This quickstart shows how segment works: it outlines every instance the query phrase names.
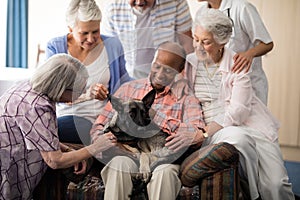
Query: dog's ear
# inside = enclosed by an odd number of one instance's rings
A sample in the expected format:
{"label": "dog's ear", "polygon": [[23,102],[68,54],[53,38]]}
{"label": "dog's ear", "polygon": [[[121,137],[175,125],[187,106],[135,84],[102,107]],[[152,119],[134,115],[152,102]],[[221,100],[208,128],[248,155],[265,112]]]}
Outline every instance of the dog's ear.
{"label": "dog's ear", "polygon": [[108,98],[111,103],[113,108],[117,111],[119,112],[123,110],[122,101],[121,99],[116,97],[112,95],[109,95]]}
{"label": "dog's ear", "polygon": [[155,99],[156,92],[154,89],[152,90],[144,96],[142,100],[144,104],[146,109],[149,110]]}

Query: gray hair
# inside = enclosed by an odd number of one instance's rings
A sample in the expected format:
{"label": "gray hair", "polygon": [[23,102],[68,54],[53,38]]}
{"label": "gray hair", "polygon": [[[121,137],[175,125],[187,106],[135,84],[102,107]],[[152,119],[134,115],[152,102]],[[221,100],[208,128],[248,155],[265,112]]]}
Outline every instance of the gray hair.
{"label": "gray hair", "polygon": [[209,9],[205,9],[205,11],[202,10],[204,9],[199,9],[196,13],[195,19],[193,23],[193,27],[192,31],[195,32],[195,27],[200,26],[207,31],[213,34],[214,39],[215,39],[218,44],[226,44],[229,40],[232,34],[232,29],[233,25],[232,22],[229,17],[228,17],[220,11],[216,9],[211,8]]}
{"label": "gray hair", "polygon": [[61,96],[66,89],[75,90],[81,87],[87,83],[88,73],[85,66],[78,60],[69,55],[65,54],[56,54],[48,59],[45,63],[38,67],[31,78],[30,82],[33,89],[38,92],[46,95],[52,100],[56,102],[60,100]]}
{"label": "gray hair", "polygon": [[66,22],[69,27],[74,28],[79,21],[86,22],[93,20],[97,20],[101,21],[102,15],[102,14],[98,6],[94,0],[71,0],[71,1],[67,10],[66,15]]}

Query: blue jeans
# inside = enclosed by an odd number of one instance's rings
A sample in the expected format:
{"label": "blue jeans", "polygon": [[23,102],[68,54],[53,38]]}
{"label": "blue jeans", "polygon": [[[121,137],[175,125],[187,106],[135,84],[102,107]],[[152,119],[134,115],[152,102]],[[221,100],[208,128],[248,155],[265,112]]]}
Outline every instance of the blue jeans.
{"label": "blue jeans", "polygon": [[92,127],[92,123],[88,120],[82,117],[74,116],[65,116],[61,117],[58,117],[57,122],[58,120],[58,134],[60,142],[74,143],[78,144],[82,144],[89,145],[91,141],[90,140],[90,131]]}

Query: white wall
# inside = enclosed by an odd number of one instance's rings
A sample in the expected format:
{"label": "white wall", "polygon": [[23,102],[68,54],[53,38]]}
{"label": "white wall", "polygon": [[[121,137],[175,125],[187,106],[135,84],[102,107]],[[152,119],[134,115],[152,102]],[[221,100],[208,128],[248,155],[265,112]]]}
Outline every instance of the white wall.
{"label": "white wall", "polygon": [[53,37],[59,36],[67,33],[68,30],[65,21],[65,12],[69,2],[69,0],[29,0],[29,17],[28,50],[29,56],[28,60],[28,64],[30,68],[35,67],[36,63],[37,50],[37,46],[40,42],[42,48],[44,48],[47,41]]}

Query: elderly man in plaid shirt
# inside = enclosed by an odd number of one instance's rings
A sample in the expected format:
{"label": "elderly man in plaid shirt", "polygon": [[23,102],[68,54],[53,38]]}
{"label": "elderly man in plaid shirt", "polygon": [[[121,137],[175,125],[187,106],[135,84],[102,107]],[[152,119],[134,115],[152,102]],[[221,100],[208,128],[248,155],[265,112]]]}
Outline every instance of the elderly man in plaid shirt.
{"label": "elderly man in plaid shirt", "polygon": [[[125,100],[134,99],[141,99],[150,91],[154,88],[157,93],[151,108],[155,111],[154,122],[164,131],[169,134],[166,140],[166,146],[170,149],[177,151],[188,147],[191,145],[200,143],[204,140],[204,136],[198,131],[196,131],[197,127],[203,127],[204,125],[200,104],[193,94],[181,89],[172,90],[172,86],[174,86],[175,78],[183,70],[186,56],[184,49],[179,44],[171,42],[167,42],[160,45],[156,52],[148,78],[133,81],[123,84],[114,95]],[[138,167],[134,161],[130,158],[125,156],[117,156],[112,158],[101,173],[105,186],[105,199],[129,199],[132,189],[132,183],[130,173],[138,171]],[[147,186],[149,199],[175,199],[179,192],[181,187],[181,182],[178,176],[180,166],[176,164],[161,164],[154,170],[150,181]],[[99,134],[103,134],[103,128],[106,123],[110,121],[115,112],[109,102],[97,119],[91,132],[92,140],[96,140]]]}

